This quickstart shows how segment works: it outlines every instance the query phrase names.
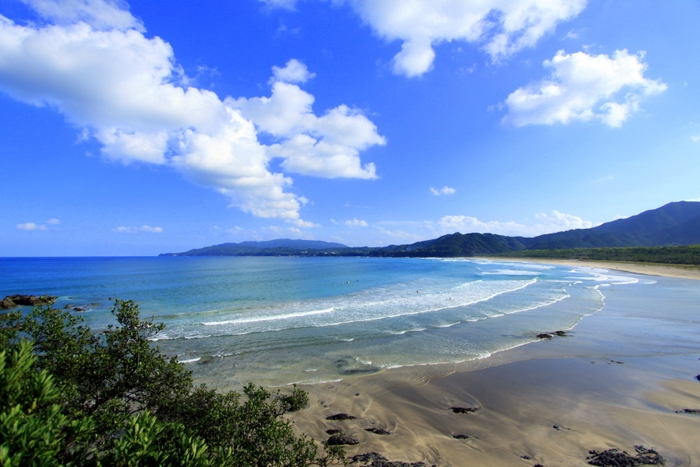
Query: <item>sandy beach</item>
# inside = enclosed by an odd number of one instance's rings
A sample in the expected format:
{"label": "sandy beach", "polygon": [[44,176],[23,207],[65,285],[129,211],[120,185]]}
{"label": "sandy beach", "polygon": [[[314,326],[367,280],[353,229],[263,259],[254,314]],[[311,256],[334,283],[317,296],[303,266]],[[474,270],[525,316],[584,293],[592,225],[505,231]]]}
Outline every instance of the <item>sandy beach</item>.
{"label": "sandy beach", "polygon": [[689,279],[700,280],[700,270],[697,266],[681,265],[666,265],[655,263],[642,263],[603,261],[575,260],[571,259],[547,259],[515,258],[502,258],[484,257],[481,259],[491,259],[500,261],[521,262],[530,262],[548,264],[567,265],[616,270],[638,274]]}
{"label": "sandy beach", "polygon": [[[341,430],[360,442],[345,448],[349,455],[376,451],[392,461],[417,462],[440,466],[586,466],[589,451],[617,448],[633,454],[636,444],[655,449],[666,459],[666,465],[700,466],[700,444],[696,443],[700,427],[700,414],[686,412],[700,409],[700,344],[693,344],[697,329],[675,329],[671,321],[656,321],[654,316],[634,314],[634,293],[609,293],[604,309],[583,319],[567,336],[549,339],[496,354],[486,359],[459,364],[401,368],[359,378],[305,387],[310,393],[310,407],[290,416],[299,429],[320,441],[328,440],[327,430]],[[641,274],[699,279],[697,271],[667,271],[665,267],[608,263],[584,263],[568,261],[564,264],[630,271]],[[337,421],[325,419],[337,413],[347,413],[356,419]],[[676,307],[698,310],[696,303],[677,301]],[[659,296],[658,309],[675,305]],[[454,413],[453,407],[470,409],[464,413]],[[388,431],[388,435],[371,432],[372,428]]]}

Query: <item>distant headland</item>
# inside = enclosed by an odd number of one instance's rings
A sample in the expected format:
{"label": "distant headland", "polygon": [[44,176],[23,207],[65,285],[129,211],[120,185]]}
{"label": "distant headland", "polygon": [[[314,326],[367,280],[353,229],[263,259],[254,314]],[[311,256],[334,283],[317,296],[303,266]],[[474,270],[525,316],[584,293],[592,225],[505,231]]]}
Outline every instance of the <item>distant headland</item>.
{"label": "distant headland", "polygon": [[343,244],[320,241],[282,239],[258,242],[227,243],[200,248],[178,253],[164,253],[159,256],[359,256],[382,257],[457,257],[494,256],[532,258],[552,258],[650,262],[695,265],[700,264],[700,202],[681,201],[667,204],[657,209],[649,210],[628,218],[615,220],[592,228],[571,230],[532,237],[512,237],[486,233],[450,234],[434,239],[403,245],[391,245],[383,247],[349,247]]}

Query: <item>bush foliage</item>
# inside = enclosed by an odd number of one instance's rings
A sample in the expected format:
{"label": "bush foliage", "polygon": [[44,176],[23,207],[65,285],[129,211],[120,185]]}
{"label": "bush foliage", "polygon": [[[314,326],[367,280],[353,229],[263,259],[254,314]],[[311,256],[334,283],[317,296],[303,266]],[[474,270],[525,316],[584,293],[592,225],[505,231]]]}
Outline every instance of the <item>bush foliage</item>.
{"label": "bush foliage", "polygon": [[291,423],[282,415],[308,405],[308,394],[295,387],[290,394],[273,393],[250,383],[241,394],[234,392],[220,393],[203,385],[195,387],[190,373],[174,358],[168,358],[150,344],[149,337],[163,329],[163,325],[140,319],[138,305],[130,301],[117,300],[112,311],[118,323],[101,333],[94,333],[73,313],[48,306],[35,308],[24,317],[19,311],[0,315],[0,463],[3,467],[24,466],[278,466],[290,467],[344,463],[344,451],[336,446],[320,450],[312,439],[295,433]]}

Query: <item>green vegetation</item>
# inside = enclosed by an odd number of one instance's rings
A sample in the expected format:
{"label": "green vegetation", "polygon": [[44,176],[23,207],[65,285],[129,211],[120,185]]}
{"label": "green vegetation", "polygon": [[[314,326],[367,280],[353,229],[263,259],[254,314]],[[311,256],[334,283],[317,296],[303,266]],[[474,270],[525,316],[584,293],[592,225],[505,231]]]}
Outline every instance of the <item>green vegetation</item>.
{"label": "green vegetation", "polygon": [[283,418],[284,413],[302,408],[308,404],[308,394],[295,387],[290,394],[273,394],[250,383],[242,393],[219,393],[204,386],[194,387],[191,374],[173,358],[168,358],[150,345],[148,338],[163,329],[163,325],[140,319],[138,308],[133,302],[117,300],[112,311],[118,324],[97,335],[84,325],[80,318],[67,311],[39,306],[24,317],[19,311],[0,315],[0,463],[3,467],[25,466],[265,466],[296,467],[314,465],[324,466],[345,462],[342,448],[329,446],[321,454],[314,440],[295,434],[291,423]]}
{"label": "green vegetation", "polygon": [[700,245],[692,245],[688,246],[648,247],[589,248],[534,250],[512,251],[496,256],[516,258],[543,258],[612,261],[636,262],[700,266]]}

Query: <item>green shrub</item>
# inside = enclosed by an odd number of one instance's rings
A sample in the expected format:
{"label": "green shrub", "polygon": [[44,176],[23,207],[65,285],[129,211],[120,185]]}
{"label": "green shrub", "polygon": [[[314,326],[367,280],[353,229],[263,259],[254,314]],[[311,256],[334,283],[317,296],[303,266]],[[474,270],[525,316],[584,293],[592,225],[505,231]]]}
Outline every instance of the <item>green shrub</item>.
{"label": "green shrub", "polygon": [[296,467],[345,463],[344,450],[334,447],[320,452],[316,443],[305,435],[296,435],[291,422],[283,418],[284,413],[301,409],[308,404],[308,394],[295,386],[290,394],[273,393],[249,383],[242,395],[236,392],[220,393],[205,386],[194,387],[191,374],[173,358],[167,358],[147,339],[163,329],[163,325],[140,319],[138,307],[134,302],[117,300],[112,311],[118,324],[97,335],[84,325],[82,319],[68,311],[54,309],[50,306],[38,307],[24,317],[17,313],[0,314],[0,343],[3,347],[0,357],[0,441],[0,466],[23,466],[205,466]]}

